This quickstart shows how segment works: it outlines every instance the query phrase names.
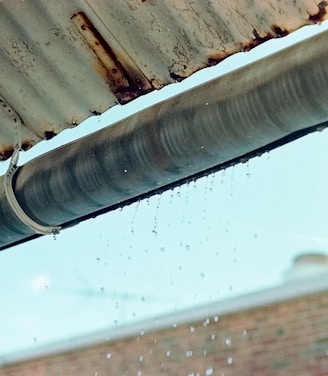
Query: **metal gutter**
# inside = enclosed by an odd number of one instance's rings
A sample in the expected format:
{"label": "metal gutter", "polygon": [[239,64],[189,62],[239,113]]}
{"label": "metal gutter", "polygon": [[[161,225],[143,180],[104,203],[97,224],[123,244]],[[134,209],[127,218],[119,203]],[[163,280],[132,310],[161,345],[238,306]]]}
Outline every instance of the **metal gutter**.
{"label": "metal gutter", "polygon": [[[143,195],[170,188],[184,180],[219,169],[230,163],[240,161],[272,148],[304,133],[325,128],[328,120],[328,32],[324,32],[278,53],[151,107],[94,134],[59,148],[31,161],[17,170],[13,180],[14,190],[17,200],[28,216],[43,226],[68,226],[136,199]],[[20,222],[12,210],[3,192],[0,192],[0,250],[35,236],[32,230]],[[4,177],[0,177],[1,185]]]}

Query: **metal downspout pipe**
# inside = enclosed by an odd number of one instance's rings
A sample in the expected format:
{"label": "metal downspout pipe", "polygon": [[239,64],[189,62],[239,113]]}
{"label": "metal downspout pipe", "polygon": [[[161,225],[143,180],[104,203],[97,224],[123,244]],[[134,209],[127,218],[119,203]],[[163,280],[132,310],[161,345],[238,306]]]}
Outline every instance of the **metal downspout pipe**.
{"label": "metal downspout pipe", "polygon": [[[262,148],[270,149],[278,141],[296,133],[323,127],[328,120],[328,32],[324,32],[289,48],[151,107],[100,131],[52,151],[29,162],[16,171],[13,181],[13,187],[17,200],[28,216],[36,222],[44,226],[71,225],[91,216],[124,204],[129,200],[158,189],[163,189],[196,174],[200,174],[209,169],[219,169],[226,163]],[[36,234],[19,220],[11,209],[3,190],[0,191],[0,250],[29,239]],[[0,177],[0,187],[5,179]]]}

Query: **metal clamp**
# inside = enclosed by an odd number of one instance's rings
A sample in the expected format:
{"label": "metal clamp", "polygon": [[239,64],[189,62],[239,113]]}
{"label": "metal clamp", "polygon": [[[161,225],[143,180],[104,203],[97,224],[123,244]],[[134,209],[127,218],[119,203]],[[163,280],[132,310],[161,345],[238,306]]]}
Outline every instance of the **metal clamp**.
{"label": "metal clamp", "polygon": [[58,234],[61,228],[60,226],[44,226],[37,223],[30,218],[24,211],[20,205],[17,200],[13,189],[12,180],[15,173],[18,167],[19,152],[21,148],[21,140],[20,133],[21,121],[19,117],[8,105],[2,98],[0,104],[2,104],[14,122],[15,126],[15,134],[16,142],[14,151],[8,168],[4,177],[4,188],[5,194],[9,204],[16,215],[20,221],[33,230],[35,233],[45,235],[54,234],[52,235]]}

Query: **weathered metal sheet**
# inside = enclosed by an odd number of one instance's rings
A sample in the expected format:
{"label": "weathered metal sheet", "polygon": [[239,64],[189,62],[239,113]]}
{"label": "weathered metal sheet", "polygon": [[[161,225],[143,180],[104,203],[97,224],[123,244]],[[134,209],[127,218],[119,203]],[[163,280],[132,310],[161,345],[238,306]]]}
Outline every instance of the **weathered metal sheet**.
{"label": "weathered metal sheet", "polygon": [[210,1],[194,0],[126,0],[122,1],[106,0],[89,1],[85,0],[2,0],[0,6],[0,159],[7,159],[12,153],[17,137],[17,128],[11,112],[19,117],[22,125],[20,132],[23,150],[29,148],[42,139],[49,138],[68,127],[73,127],[93,114],[98,114],[119,103],[123,104],[141,95],[170,83],[184,79],[199,69],[216,64],[233,53],[249,49],[270,38],[280,37],[306,24],[320,22],[327,17],[328,2],[316,0],[273,0],[269,1],[249,0],[214,0]]}

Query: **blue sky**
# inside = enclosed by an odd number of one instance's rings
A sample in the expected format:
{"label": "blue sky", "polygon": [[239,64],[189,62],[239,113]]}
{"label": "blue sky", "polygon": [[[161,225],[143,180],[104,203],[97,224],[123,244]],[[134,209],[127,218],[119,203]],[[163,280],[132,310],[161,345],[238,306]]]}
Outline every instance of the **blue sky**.
{"label": "blue sky", "polygon": [[[64,231],[54,238],[49,235],[0,253],[0,272],[2,279],[0,290],[2,305],[0,313],[0,355],[40,346],[44,344],[99,330],[159,316],[163,314],[238,295],[283,283],[282,274],[289,268],[294,255],[308,251],[328,252],[328,215],[326,195],[328,180],[321,168],[323,160],[328,160],[328,130],[308,136],[250,161],[206,177],[195,182],[107,214]],[[65,131],[50,142],[42,142],[29,152],[21,154],[21,164],[36,155],[110,124],[140,109],[199,83],[225,73],[295,41],[295,36],[269,42],[250,52],[235,55],[218,66],[201,71],[189,79],[138,99],[126,106],[117,106],[103,115],[88,120],[76,129]],[[328,27],[326,22],[321,26],[306,27],[295,35],[301,38]],[[0,168],[2,175],[7,167],[5,162]]]}

